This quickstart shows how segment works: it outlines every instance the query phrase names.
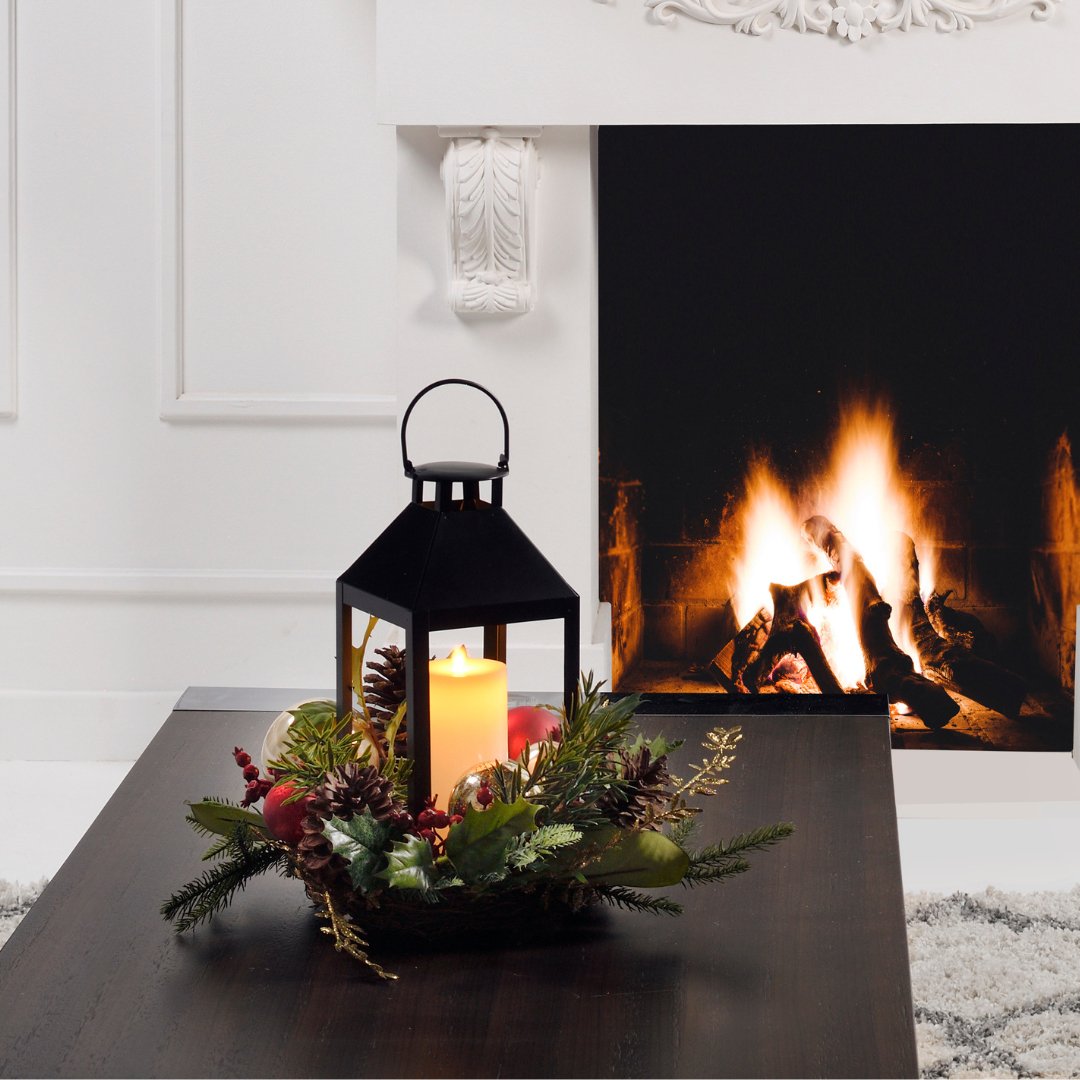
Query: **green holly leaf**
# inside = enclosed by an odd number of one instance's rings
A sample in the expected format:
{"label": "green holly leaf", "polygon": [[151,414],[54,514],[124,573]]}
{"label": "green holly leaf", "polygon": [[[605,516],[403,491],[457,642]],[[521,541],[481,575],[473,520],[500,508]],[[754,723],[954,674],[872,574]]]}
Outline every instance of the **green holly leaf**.
{"label": "green holly leaf", "polygon": [[690,866],[689,856],[663,833],[646,830],[632,832],[609,826],[587,832],[581,845],[565,857],[570,865],[591,847],[600,854],[579,867],[579,872],[592,884],[611,884],[642,888],[671,886],[679,883]]}
{"label": "green holly leaf", "polygon": [[431,848],[428,842],[419,836],[411,835],[400,841],[394,843],[388,855],[386,868],[375,876],[386,880],[391,887],[418,890],[423,893],[430,892],[436,882],[437,874]]}
{"label": "green holly leaf", "polygon": [[385,861],[385,846],[390,834],[390,825],[376,821],[369,810],[365,809],[363,813],[355,816],[349,822],[335,817],[324,825],[324,833],[333,845],[334,851],[345,857],[349,862],[348,871],[354,887],[364,894],[378,887],[377,872]]}
{"label": "green holly leaf", "polygon": [[231,836],[239,825],[245,825],[257,830],[263,838],[271,836],[260,813],[243,808],[224,801],[207,798],[197,803],[187,803],[190,810],[187,820],[199,831],[224,836]]}
{"label": "green holly leaf", "polygon": [[515,802],[508,804],[495,800],[488,809],[482,811],[469,807],[462,821],[451,827],[446,837],[445,851],[460,877],[470,884],[505,872],[507,851],[515,836],[536,831],[535,817],[541,807],[520,797]]}
{"label": "green holly leaf", "polygon": [[654,760],[679,749],[683,744],[685,740],[668,740],[662,734],[650,739],[639,733],[633,743],[628,746],[627,751],[632,754],[639,752],[644,747],[648,747],[650,751],[650,756]]}

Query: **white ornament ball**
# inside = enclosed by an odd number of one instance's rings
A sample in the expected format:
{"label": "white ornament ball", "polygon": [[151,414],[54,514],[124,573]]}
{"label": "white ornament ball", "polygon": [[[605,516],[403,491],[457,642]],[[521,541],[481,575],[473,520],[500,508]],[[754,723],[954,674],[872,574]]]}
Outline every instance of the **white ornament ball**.
{"label": "white ornament ball", "polygon": [[292,712],[314,702],[306,700],[294,704],[280,713],[270,725],[264,738],[261,751],[261,758],[264,770],[268,767],[269,762],[280,758],[286,750],[288,731],[295,719]]}

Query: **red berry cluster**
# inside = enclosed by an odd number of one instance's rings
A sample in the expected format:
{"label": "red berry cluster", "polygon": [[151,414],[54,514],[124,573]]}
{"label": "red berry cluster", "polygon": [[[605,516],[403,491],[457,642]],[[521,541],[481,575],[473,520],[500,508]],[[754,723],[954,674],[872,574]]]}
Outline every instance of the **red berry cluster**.
{"label": "red berry cluster", "polygon": [[246,807],[250,806],[266,795],[274,785],[274,779],[260,778],[260,769],[253,764],[250,755],[240,747],[234,747],[233,755],[236,763],[243,771],[242,775],[246,782],[245,789],[245,795],[241,805]]}
{"label": "red berry cluster", "polygon": [[443,841],[436,830],[444,830],[462,821],[462,816],[458,814],[450,814],[437,808],[436,803],[437,796],[431,796],[425,800],[425,806],[418,814],[416,818],[416,834],[428,841],[436,856],[443,854]]}

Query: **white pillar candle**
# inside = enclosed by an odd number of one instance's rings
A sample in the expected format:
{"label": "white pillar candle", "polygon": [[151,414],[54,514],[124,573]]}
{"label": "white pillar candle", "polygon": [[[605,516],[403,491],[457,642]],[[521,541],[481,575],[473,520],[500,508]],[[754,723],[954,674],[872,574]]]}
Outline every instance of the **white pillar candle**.
{"label": "white pillar candle", "polygon": [[508,706],[506,665],[499,661],[469,657],[464,646],[458,646],[448,658],[429,661],[430,695],[430,740],[431,788],[441,809],[446,809],[453,786],[466,770],[481,762],[505,760],[507,753],[507,718]]}

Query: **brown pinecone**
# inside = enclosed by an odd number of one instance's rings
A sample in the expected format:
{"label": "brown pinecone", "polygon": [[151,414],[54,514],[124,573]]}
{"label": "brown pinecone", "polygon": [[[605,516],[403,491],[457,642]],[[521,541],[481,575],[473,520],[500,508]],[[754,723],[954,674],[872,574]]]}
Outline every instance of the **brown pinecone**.
{"label": "brown pinecone", "polygon": [[376,820],[384,820],[390,817],[396,809],[393,797],[393,783],[373,766],[359,766],[353,762],[339,767],[327,774],[324,784],[313,797],[311,806],[314,813],[325,820],[335,816],[347,822],[367,808]]}
{"label": "brown pinecone", "polygon": [[301,827],[303,835],[298,846],[298,859],[305,881],[309,884],[327,890],[347,890],[350,884],[346,868],[348,860],[334,852],[331,841],[323,832],[323,820],[313,812],[302,818]]}
{"label": "brown pinecone", "polygon": [[[374,726],[381,732],[385,730],[406,697],[406,652],[391,644],[384,648],[376,649],[375,654],[383,658],[383,663],[373,661],[366,664],[370,673],[364,676],[364,698]],[[396,745],[404,750],[406,735],[406,723],[404,719],[397,731]]]}
{"label": "brown pinecone", "polygon": [[667,796],[666,787],[670,780],[666,755],[653,759],[649,748],[645,746],[634,753],[619,751],[622,775],[627,784],[626,789],[610,789],[598,802],[598,806],[612,824],[620,828],[630,828],[640,824],[650,808],[665,800]]}

